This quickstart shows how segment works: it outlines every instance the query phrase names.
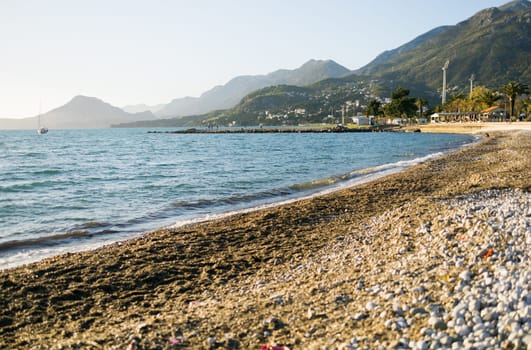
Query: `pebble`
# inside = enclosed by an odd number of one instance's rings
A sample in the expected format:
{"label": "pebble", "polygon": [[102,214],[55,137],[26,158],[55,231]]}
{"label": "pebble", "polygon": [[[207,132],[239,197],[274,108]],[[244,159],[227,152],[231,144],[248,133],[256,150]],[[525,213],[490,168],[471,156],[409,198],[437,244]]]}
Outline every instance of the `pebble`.
{"label": "pebble", "polygon": [[[452,217],[440,216],[439,221],[447,223],[449,232],[452,226],[466,228],[463,237],[467,237],[454,252],[455,267],[462,268],[452,299],[454,306],[448,310],[440,309],[440,318],[432,314],[428,320],[429,327],[420,329],[421,337],[412,348],[416,349],[425,348],[423,344],[428,344],[433,348],[442,347],[454,349],[462,349],[531,348],[531,327],[530,312],[531,296],[528,289],[531,284],[531,259],[529,245],[531,241],[531,225],[528,211],[531,206],[531,194],[515,189],[506,190],[486,190],[448,201],[449,208],[460,208]],[[417,314],[421,308],[412,308],[412,314]],[[492,248],[492,254],[485,254]],[[456,334],[455,339],[448,334]]]}
{"label": "pebble", "polygon": [[368,315],[364,313],[357,313],[352,317],[357,321],[362,320],[368,317]]}
{"label": "pebble", "polygon": [[428,314],[428,311],[425,311],[427,310],[421,307],[416,307],[412,309],[411,310],[411,314],[414,315],[424,315]]}
{"label": "pebble", "polygon": [[412,289],[414,290],[411,290],[415,293],[421,294],[426,292],[427,289],[423,286],[418,286]]}
{"label": "pebble", "polygon": [[459,278],[464,281],[467,282],[471,280],[471,272],[467,270],[463,270],[459,275]]}
{"label": "pebble", "polygon": [[429,343],[426,341],[421,341],[423,340],[419,341],[418,341],[413,344],[410,345],[412,345],[412,349],[417,350],[425,350],[429,349]]}
{"label": "pebble", "polygon": [[428,324],[434,328],[436,330],[445,330],[447,329],[447,325],[446,324],[443,320],[436,317],[430,317],[429,321],[428,319]]}
{"label": "pebble", "polygon": [[367,302],[365,306],[365,309],[368,311],[372,311],[374,308],[375,310],[376,304],[373,302]]}
{"label": "pebble", "polygon": [[389,319],[385,321],[384,326],[387,328],[391,329],[394,324],[394,321],[390,319]]}
{"label": "pebble", "polygon": [[401,306],[397,303],[393,303],[392,305],[392,309],[395,314],[401,316],[405,313],[404,312]]}

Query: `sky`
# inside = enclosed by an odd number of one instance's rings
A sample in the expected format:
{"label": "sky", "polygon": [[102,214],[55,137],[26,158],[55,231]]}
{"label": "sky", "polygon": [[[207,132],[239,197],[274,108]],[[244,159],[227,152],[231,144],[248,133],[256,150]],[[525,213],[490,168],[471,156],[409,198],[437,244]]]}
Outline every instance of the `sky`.
{"label": "sky", "polygon": [[438,26],[457,24],[485,8],[503,5],[507,0],[258,0],[0,0],[0,118],[19,118],[35,116],[65,104],[77,95],[97,97],[117,107],[141,103],[152,105],[170,102],[174,98],[196,96],[237,76],[266,74],[279,69],[294,69],[311,59],[331,59],[350,69],[360,68],[384,51],[393,49]]}

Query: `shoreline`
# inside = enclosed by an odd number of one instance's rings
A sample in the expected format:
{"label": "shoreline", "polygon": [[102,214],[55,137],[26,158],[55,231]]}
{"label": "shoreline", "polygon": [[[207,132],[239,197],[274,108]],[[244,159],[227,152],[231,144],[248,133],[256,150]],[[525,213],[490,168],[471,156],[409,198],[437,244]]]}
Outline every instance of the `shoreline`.
{"label": "shoreline", "polygon": [[471,134],[486,133],[498,131],[508,131],[527,130],[531,130],[531,122],[467,122],[463,123],[433,123],[417,126],[421,132],[444,133],[466,133]]}
{"label": "shoreline", "polygon": [[40,247],[44,249],[44,253],[36,249],[28,253],[26,258],[15,251],[0,257],[0,271],[36,262],[52,256],[91,250],[120,241],[135,238],[153,231],[168,228],[175,228],[185,225],[204,222],[217,219],[231,215],[266,209],[326,194],[374,180],[398,172],[415,165],[454,151],[460,148],[469,146],[479,141],[480,137],[476,137],[464,145],[455,145],[456,148],[436,151],[432,154],[420,155],[416,158],[408,160],[401,160],[356,170],[351,170],[345,173],[323,178],[318,178],[303,184],[299,184],[292,186],[300,188],[304,185],[317,182],[326,183],[307,190],[297,189],[286,196],[278,196],[272,199],[264,199],[251,203],[242,203],[239,208],[234,210],[226,209],[201,216],[195,216],[191,215],[186,219],[164,225],[152,226],[143,230],[139,230],[128,237],[123,236],[115,239],[87,232],[84,237],[96,237],[102,240],[98,242],[88,241],[77,243],[73,241],[57,246],[53,245],[53,241],[58,238],[68,240],[70,234],[75,237],[81,237],[77,230],[50,238],[50,245],[46,242],[48,237],[16,241],[10,241],[4,244],[0,243],[0,251],[11,244],[15,247],[34,246],[38,247],[39,242],[42,242]]}
{"label": "shoreline", "polygon": [[[165,228],[125,242],[121,242],[92,251],[53,257],[33,264],[0,272],[0,347],[14,348],[60,346],[71,349],[77,346],[151,348],[179,343],[187,348],[259,348],[261,344],[279,344],[295,348],[307,348],[327,345],[337,347],[352,341],[354,334],[366,333],[366,339],[357,338],[357,343],[385,347],[400,340],[401,332],[385,327],[386,317],[380,317],[387,309],[383,304],[370,301],[397,292],[385,287],[403,278],[404,300],[420,299],[409,283],[410,275],[394,275],[386,267],[402,256],[414,259],[421,238],[415,230],[422,220],[433,220],[446,201],[493,189],[519,189],[528,195],[531,185],[527,176],[531,167],[527,155],[531,148],[529,131],[497,132],[474,145],[383,178],[343,190],[279,206],[172,229]],[[337,247],[351,241],[348,263],[340,271],[326,272],[326,265],[338,255]],[[436,259],[419,262],[415,269],[403,269],[416,276],[431,276],[442,262]],[[430,318],[414,314],[409,340],[419,339]],[[436,300],[435,282],[426,281],[421,284],[431,291],[430,299],[445,309],[445,300]],[[410,235],[399,242],[395,226],[399,226]],[[446,288],[455,288],[456,282],[449,279]],[[356,250],[364,258],[356,260]],[[428,313],[429,306],[418,303]]]}

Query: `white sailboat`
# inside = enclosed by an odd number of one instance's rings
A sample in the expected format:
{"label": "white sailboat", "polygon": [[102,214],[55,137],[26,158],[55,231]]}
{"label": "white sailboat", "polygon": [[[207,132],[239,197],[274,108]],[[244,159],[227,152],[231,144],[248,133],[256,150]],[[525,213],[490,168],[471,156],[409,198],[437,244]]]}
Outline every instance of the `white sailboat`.
{"label": "white sailboat", "polygon": [[37,133],[40,135],[48,133],[48,128],[44,127],[46,126],[41,126],[41,120],[40,122],[41,117],[41,113],[39,110],[38,120],[38,124]]}

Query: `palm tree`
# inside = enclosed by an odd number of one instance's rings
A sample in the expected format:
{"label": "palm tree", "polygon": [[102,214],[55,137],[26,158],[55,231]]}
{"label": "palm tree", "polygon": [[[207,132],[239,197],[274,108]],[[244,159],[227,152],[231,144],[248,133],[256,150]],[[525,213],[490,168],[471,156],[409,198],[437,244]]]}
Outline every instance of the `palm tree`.
{"label": "palm tree", "polygon": [[500,96],[493,92],[489,90],[484,90],[478,97],[478,102],[486,105],[486,107],[490,107],[495,105],[496,103],[500,98]]}
{"label": "palm tree", "polygon": [[516,110],[519,110],[526,118],[531,112],[531,96],[527,94],[527,97],[523,98],[520,99],[516,101],[515,106]]}
{"label": "palm tree", "polygon": [[528,85],[524,84],[518,82],[512,81],[502,87],[501,90],[507,97],[509,99],[510,107],[510,117],[514,116],[514,107],[516,99],[519,95],[526,94],[530,93],[529,92]]}
{"label": "palm tree", "polygon": [[422,114],[423,106],[427,105],[426,104],[426,100],[423,99],[419,97],[416,101],[415,103],[418,108],[419,112],[419,119],[422,118]]}

